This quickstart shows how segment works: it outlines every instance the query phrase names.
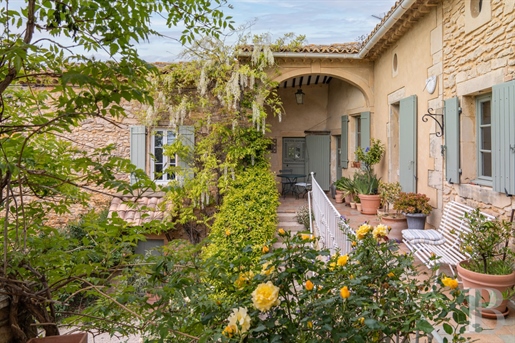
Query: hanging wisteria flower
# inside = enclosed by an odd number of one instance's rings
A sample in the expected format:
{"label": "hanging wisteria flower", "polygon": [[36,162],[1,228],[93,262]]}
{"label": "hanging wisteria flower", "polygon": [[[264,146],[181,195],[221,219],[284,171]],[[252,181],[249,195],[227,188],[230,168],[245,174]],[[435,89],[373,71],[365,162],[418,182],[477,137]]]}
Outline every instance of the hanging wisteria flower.
{"label": "hanging wisteria flower", "polygon": [[268,311],[271,307],[280,305],[280,300],[278,299],[279,293],[279,289],[277,286],[273,285],[271,281],[266,282],[268,283],[263,283],[259,284],[252,294],[252,298],[253,304],[256,308],[262,312]]}
{"label": "hanging wisteria flower", "polygon": [[382,237],[387,237],[389,230],[387,226],[382,224],[380,224],[376,226],[373,231],[373,236],[376,240]]}
{"label": "hanging wisteria flower", "polygon": [[227,326],[233,328],[236,334],[242,334],[248,331],[250,327],[250,323],[251,319],[247,312],[247,307],[241,307],[232,309],[233,313],[227,319],[229,323]]}
{"label": "hanging wisteria flower", "polygon": [[442,280],[443,285],[452,289],[456,289],[457,288],[459,284],[457,280],[447,277],[443,277]]}
{"label": "hanging wisteria flower", "polygon": [[368,223],[363,223],[358,229],[356,233],[357,238],[361,240],[363,239],[372,228]]}

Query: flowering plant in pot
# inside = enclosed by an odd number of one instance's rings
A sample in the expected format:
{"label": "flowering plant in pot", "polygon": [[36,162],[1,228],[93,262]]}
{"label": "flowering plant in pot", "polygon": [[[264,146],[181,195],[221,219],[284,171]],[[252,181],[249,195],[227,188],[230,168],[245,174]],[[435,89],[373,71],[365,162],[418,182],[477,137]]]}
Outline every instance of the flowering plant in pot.
{"label": "flowering plant in pot", "polygon": [[427,215],[431,213],[432,209],[431,205],[429,203],[430,199],[424,194],[411,192],[400,192],[398,197],[394,203],[394,209],[404,214],[407,218],[408,228],[413,229],[424,229],[426,219]]}
{"label": "flowering plant in pot", "polygon": [[[497,318],[497,312],[507,316],[508,312],[507,302],[510,297],[514,295],[515,275],[514,269],[515,253],[509,243],[515,236],[515,230],[512,223],[504,220],[490,220],[481,213],[479,207],[470,213],[466,213],[465,217],[469,222],[470,231],[460,234],[460,250],[470,258],[457,265],[458,273],[462,278],[464,286],[470,288],[481,289],[483,300],[490,300],[493,294],[497,299],[490,301],[489,309],[480,307],[482,315],[491,318]],[[485,289],[496,289],[498,293],[492,294]]]}
{"label": "flowering plant in pot", "polygon": [[393,205],[398,198],[401,191],[401,186],[399,182],[384,182],[380,179],[379,186],[379,194],[381,197],[381,201],[383,205],[383,213],[379,216],[380,222],[386,225],[391,229],[388,235],[389,239],[394,239],[400,241],[402,240],[402,231],[408,228],[407,220],[405,216],[398,211],[390,211],[390,205]]}
{"label": "flowering plant in pot", "polygon": [[364,150],[360,147],[357,148],[355,155],[361,165],[363,172],[355,174],[354,183],[362,204],[362,214],[376,214],[382,200],[378,194],[379,182],[379,178],[374,174],[373,167],[375,164],[379,163],[385,152],[385,147],[380,140],[372,139],[370,147],[368,147]]}

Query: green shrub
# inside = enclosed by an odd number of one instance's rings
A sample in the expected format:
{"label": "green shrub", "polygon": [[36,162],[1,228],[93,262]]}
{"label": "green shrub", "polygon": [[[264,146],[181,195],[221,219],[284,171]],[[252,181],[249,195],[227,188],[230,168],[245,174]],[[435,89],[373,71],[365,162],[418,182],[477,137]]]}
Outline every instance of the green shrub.
{"label": "green shrub", "polygon": [[[300,224],[304,225],[305,228],[308,229],[310,228],[310,212],[308,206],[301,206],[297,211],[295,216],[295,220]],[[311,212],[311,218],[313,221],[314,217],[313,212]]]}
{"label": "green shrub", "polygon": [[277,225],[278,194],[275,181],[267,163],[250,167],[238,174],[225,195],[219,212],[215,215],[215,219],[208,237],[209,243],[203,252],[205,258],[217,255],[229,262],[239,257],[245,249],[245,254],[249,254],[257,262],[261,253],[262,247],[273,238]]}

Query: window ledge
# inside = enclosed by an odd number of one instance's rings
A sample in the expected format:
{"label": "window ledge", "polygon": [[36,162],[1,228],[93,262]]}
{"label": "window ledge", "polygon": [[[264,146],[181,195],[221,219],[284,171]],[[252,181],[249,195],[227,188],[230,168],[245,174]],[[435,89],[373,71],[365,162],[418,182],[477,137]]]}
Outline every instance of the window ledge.
{"label": "window ledge", "polygon": [[468,184],[472,185],[476,185],[489,187],[493,187],[493,182],[492,180],[478,179],[474,179]]}

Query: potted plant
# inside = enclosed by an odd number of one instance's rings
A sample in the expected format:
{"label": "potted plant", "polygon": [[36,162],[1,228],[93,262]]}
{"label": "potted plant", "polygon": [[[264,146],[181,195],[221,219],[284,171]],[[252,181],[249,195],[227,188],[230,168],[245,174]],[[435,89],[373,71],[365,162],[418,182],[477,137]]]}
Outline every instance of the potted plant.
{"label": "potted plant", "polygon": [[394,239],[398,241],[402,241],[402,230],[407,229],[408,227],[406,217],[398,211],[390,211],[390,205],[393,205],[398,198],[401,191],[401,186],[399,182],[384,182],[380,180],[379,185],[379,194],[381,197],[381,201],[383,209],[383,213],[379,216],[380,222],[386,225],[391,229],[388,235],[389,239]]}
{"label": "potted plant", "polygon": [[[514,295],[515,275],[514,269],[515,253],[509,243],[515,236],[515,230],[512,223],[504,220],[489,220],[477,209],[472,212],[465,214],[465,218],[469,221],[470,231],[460,234],[460,247],[463,253],[471,257],[457,265],[458,273],[463,281],[463,287],[481,290],[482,299],[490,305],[486,307],[478,306],[483,317],[497,319],[497,314],[508,315],[509,309],[506,305],[510,297]],[[494,289],[493,293],[487,290]]]}
{"label": "potted plant", "polygon": [[398,197],[394,204],[394,209],[401,212],[405,215],[407,219],[408,229],[419,229],[423,230],[425,227],[426,218],[430,213],[433,209],[429,203],[430,199],[424,194],[411,192],[400,192]]}
{"label": "potted plant", "polygon": [[[352,199],[355,192],[354,184],[353,180],[348,177],[343,176],[338,180],[336,182],[336,187],[337,193],[340,193],[342,197],[346,197],[346,202],[350,204]],[[338,203],[338,199],[336,199],[337,204]]]}
{"label": "potted plant", "polygon": [[362,206],[362,214],[376,214],[381,202],[381,199],[378,193],[379,183],[379,178],[374,174],[373,167],[375,164],[379,163],[385,152],[385,147],[380,140],[372,139],[371,141],[371,145],[364,150],[360,147],[356,150],[355,155],[360,164],[363,171],[362,173],[356,173],[355,183],[356,191],[358,192]]}

